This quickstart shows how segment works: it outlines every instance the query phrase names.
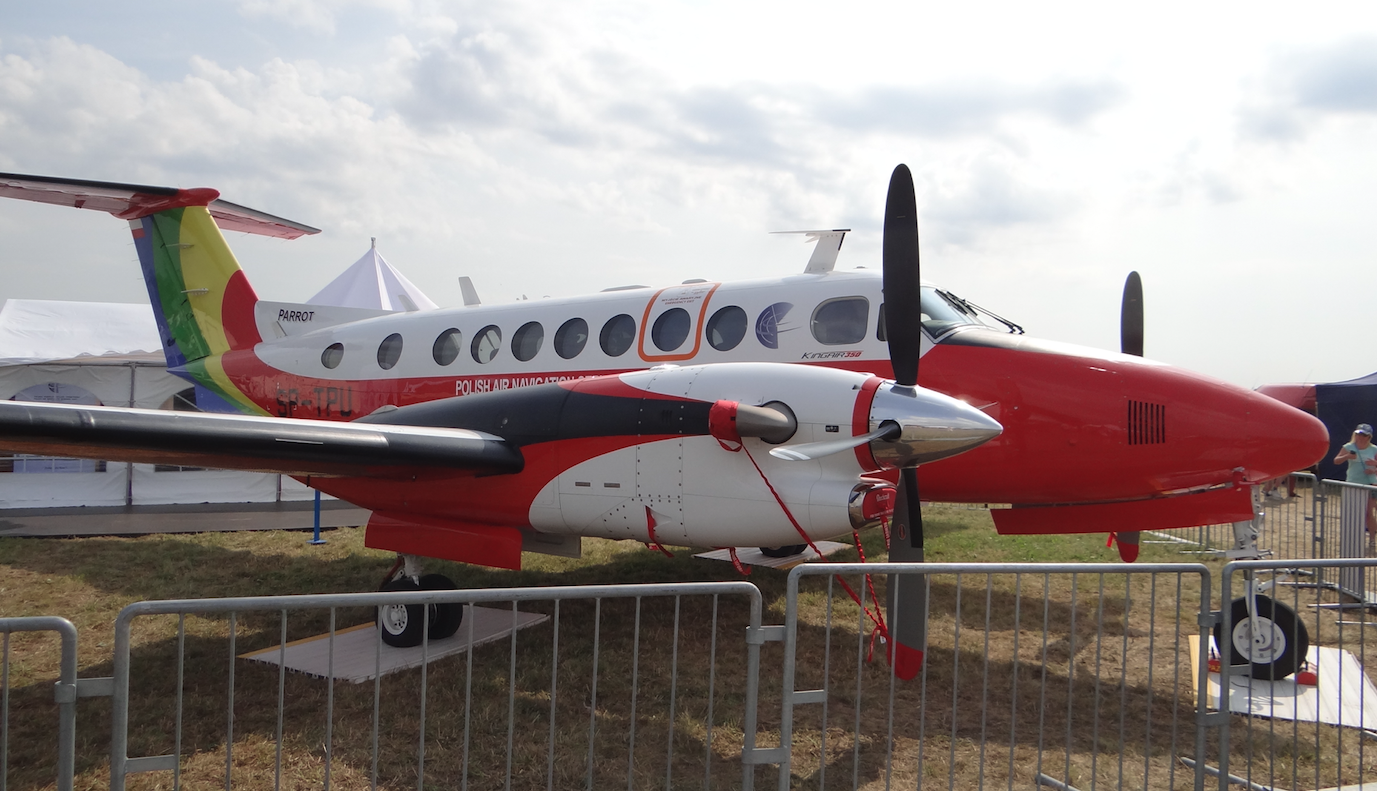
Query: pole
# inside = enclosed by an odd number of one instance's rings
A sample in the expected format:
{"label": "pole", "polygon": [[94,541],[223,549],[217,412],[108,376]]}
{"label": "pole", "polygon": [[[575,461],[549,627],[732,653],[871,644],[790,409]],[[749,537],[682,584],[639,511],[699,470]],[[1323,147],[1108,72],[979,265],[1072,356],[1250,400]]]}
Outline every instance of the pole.
{"label": "pole", "polygon": [[321,510],[321,494],[319,490],[314,491],[314,530],[313,537],[308,543],[315,545],[325,544],[327,541],[321,538],[320,532],[321,528],[321,520],[320,516]]}

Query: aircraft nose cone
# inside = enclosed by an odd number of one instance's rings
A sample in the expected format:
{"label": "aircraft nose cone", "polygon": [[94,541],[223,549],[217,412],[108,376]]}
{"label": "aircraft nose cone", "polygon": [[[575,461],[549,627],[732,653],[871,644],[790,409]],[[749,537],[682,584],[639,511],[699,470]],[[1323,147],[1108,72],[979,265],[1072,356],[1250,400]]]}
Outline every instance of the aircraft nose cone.
{"label": "aircraft nose cone", "polygon": [[1001,424],[976,408],[949,396],[919,387],[912,387],[886,382],[876,391],[871,409],[870,426],[874,431],[887,422],[897,423],[902,431],[895,440],[877,440],[871,444],[873,456],[882,465],[893,467],[909,467],[953,456],[972,449],[998,436],[1004,430]]}
{"label": "aircraft nose cone", "polygon": [[1328,431],[1322,422],[1306,412],[1259,393],[1250,393],[1246,423],[1246,436],[1245,477],[1253,483],[1277,477],[1310,467],[1324,457],[1329,447]]}

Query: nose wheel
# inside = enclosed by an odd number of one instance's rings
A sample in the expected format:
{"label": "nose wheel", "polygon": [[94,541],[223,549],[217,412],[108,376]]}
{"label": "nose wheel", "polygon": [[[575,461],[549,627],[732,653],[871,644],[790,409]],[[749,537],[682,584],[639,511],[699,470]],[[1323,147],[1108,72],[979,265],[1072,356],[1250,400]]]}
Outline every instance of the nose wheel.
{"label": "nose wheel", "polygon": [[1223,623],[1214,626],[1214,637],[1221,654],[1222,661],[1231,665],[1249,665],[1252,678],[1264,680],[1280,680],[1296,672],[1307,655],[1309,647],[1308,631],[1292,609],[1264,595],[1255,595],[1255,613],[1250,615],[1246,597],[1233,600],[1230,610],[1230,635],[1222,635]]}

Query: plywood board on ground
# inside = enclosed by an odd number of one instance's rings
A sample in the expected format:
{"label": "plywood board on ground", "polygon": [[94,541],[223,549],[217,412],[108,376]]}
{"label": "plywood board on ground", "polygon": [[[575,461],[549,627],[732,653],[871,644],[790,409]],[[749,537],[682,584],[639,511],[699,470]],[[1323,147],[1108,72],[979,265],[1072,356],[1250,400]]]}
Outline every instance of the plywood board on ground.
{"label": "plywood board on ground", "polygon": [[420,666],[483,644],[507,638],[515,631],[534,626],[549,619],[546,615],[494,608],[465,606],[463,621],[457,633],[449,638],[410,648],[397,648],[381,644],[376,625],[368,623],[336,631],[333,643],[333,667],[330,634],[325,634],[289,643],[284,647],[276,646],[240,655],[240,658],[276,665],[281,661],[291,670],[323,678],[333,677],[337,680],[360,684],[382,675]]}
{"label": "plywood board on ground", "polygon": [[[1228,710],[1233,713],[1276,719],[1323,723],[1377,731],[1377,688],[1363,671],[1362,665],[1352,653],[1335,648],[1310,646],[1307,660],[1318,676],[1318,686],[1297,685],[1293,677],[1276,681],[1265,681],[1231,671],[1228,698]],[[1207,693],[1208,708],[1220,710],[1220,673],[1208,673]],[[1199,674],[1198,635],[1190,637],[1193,672]]]}

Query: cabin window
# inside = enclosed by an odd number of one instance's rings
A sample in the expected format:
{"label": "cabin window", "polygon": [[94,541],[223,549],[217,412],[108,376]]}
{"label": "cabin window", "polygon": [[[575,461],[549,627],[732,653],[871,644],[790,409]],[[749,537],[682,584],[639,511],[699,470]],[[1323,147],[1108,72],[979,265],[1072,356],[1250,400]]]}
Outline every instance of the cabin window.
{"label": "cabin window", "polygon": [[385,338],[378,347],[377,358],[378,365],[384,370],[389,370],[395,366],[399,359],[402,351],[403,341],[402,336],[398,333],[393,333]]}
{"label": "cabin window", "polygon": [[554,338],[554,346],[557,353],[562,359],[571,359],[580,354],[586,344],[588,337],[588,324],[583,318],[573,318],[563,323],[557,331]]}
{"label": "cabin window", "polygon": [[858,343],[865,337],[868,323],[868,302],[866,298],[857,296],[833,299],[822,303],[813,312],[811,326],[813,336],[818,342],[829,345],[845,345]]}
{"label": "cabin window", "polygon": [[476,362],[483,364],[490,362],[500,352],[501,340],[501,330],[495,325],[488,325],[476,334],[471,344],[471,355]]}
{"label": "cabin window", "polygon": [[600,336],[600,344],[603,351],[610,357],[617,357],[625,353],[631,346],[635,338],[636,328],[635,321],[630,315],[620,314],[608,320],[603,326]]}
{"label": "cabin window", "polygon": [[676,307],[662,313],[653,323],[651,335],[653,344],[661,351],[668,352],[673,351],[681,347],[688,336],[692,320],[689,314],[685,309]]}
{"label": "cabin window", "polygon": [[518,360],[523,362],[530,361],[540,350],[543,340],[543,326],[537,322],[528,322],[520,327],[514,334],[512,340],[512,353]]}
{"label": "cabin window", "polygon": [[333,370],[339,366],[342,361],[344,353],[344,347],[342,343],[334,343],[327,347],[323,352],[321,356],[322,365],[327,369]]}
{"label": "cabin window", "polygon": [[747,326],[747,317],[745,311],[737,306],[729,306],[716,311],[706,324],[706,336],[709,343],[714,349],[721,351],[727,351],[735,348],[743,340]]}
{"label": "cabin window", "polygon": [[876,339],[881,342],[887,342],[887,336],[885,303],[881,303],[877,311],[878,315],[876,334]]}
{"label": "cabin window", "polygon": [[453,363],[458,356],[461,348],[462,338],[461,332],[456,328],[449,328],[440,334],[433,343],[432,354],[433,358],[438,365],[447,366]]}

